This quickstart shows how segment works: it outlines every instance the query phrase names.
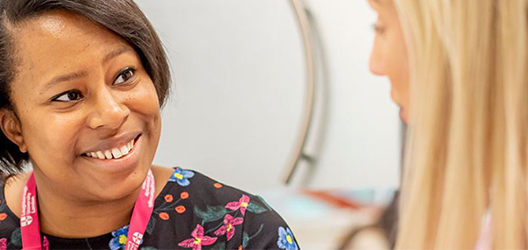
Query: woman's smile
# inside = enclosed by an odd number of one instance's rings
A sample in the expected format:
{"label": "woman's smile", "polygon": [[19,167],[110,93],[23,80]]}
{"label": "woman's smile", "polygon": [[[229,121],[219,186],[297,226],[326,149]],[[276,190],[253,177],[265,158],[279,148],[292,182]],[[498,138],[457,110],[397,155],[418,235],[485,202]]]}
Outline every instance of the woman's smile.
{"label": "woman's smile", "polygon": [[118,143],[121,139],[116,139],[111,142],[105,141],[102,143],[109,143],[118,145],[112,148],[103,149],[82,154],[81,156],[89,167],[98,169],[99,171],[112,172],[121,172],[127,169],[132,169],[137,165],[142,149],[141,145],[142,145],[141,135],[138,135],[127,143]]}
{"label": "woman's smile", "polygon": [[135,133],[130,133],[127,135],[118,137],[102,141],[95,147],[82,154],[82,156],[98,159],[119,159],[129,154],[134,147],[136,142],[139,138],[141,134]]}

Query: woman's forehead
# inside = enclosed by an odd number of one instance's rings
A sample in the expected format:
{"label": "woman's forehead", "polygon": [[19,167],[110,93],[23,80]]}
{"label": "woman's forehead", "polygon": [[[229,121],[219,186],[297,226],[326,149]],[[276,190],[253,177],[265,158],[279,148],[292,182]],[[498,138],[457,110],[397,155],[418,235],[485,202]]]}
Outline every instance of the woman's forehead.
{"label": "woman's forehead", "polygon": [[38,14],[22,21],[12,26],[12,33],[15,38],[21,38],[21,35],[39,35],[37,34],[30,34],[36,32],[43,33],[57,37],[62,37],[66,32],[71,31],[71,27],[82,26],[91,26],[91,21],[84,17],[68,11],[62,10],[53,10]]}
{"label": "woman's forehead", "polygon": [[[74,70],[85,63],[91,63],[102,58],[115,49],[125,47],[131,47],[128,43],[118,36],[105,28],[83,17],[64,11],[53,11],[31,19],[18,26],[15,34],[16,46],[15,52],[18,63],[17,76],[26,77],[50,78],[58,71]],[[40,79],[26,79],[23,80],[29,81],[42,80]]]}

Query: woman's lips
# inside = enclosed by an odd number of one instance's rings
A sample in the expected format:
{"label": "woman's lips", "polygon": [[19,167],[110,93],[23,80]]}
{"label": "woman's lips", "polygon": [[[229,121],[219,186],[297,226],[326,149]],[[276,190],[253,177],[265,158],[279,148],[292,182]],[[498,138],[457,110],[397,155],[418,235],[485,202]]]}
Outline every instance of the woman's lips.
{"label": "woman's lips", "polygon": [[397,99],[399,99],[397,94],[395,90],[394,92],[394,89],[391,89],[390,95],[393,102],[397,105],[401,107],[400,103],[399,105],[399,100]]}
{"label": "woman's lips", "polygon": [[104,153],[104,151],[109,150],[116,148],[120,149],[120,148],[133,140],[137,139],[137,137],[142,134],[139,132],[129,132],[118,135],[114,136],[114,137],[101,140],[95,141],[92,142],[93,147],[84,149],[83,152],[85,154],[101,151]]}
{"label": "woman's lips", "polygon": [[143,142],[143,137],[140,135],[135,141],[133,146],[131,150],[125,155],[119,158],[115,158],[107,159],[105,155],[104,159],[95,158],[88,156],[82,156],[82,159],[88,164],[87,167],[100,170],[101,171],[116,173],[124,170],[129,169],[135,166],[139,159],[140,154]]}
{"label": "woman's lips", "polygon": [[109,160],[114,159],[118,159],[124,157],[130,153],[134,148],[136,142],[139,137],[139,134],[137,137],[126,143],[122,145],[119,145],[113,148],[109,148],[109,149],[90,152],[83,154],[83,156],[102,160],[108,159]]}

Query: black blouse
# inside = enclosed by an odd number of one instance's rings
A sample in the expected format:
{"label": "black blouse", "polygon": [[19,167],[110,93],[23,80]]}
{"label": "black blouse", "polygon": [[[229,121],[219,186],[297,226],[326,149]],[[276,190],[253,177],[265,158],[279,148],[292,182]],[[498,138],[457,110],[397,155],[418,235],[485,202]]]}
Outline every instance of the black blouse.
{"label": "black blouse", "polygon": [[[156,200],[153,213],[149,221],[140,250],[173,249],[275,249],[295,250],[299,249],[292,232],[282,218],[259,196],[254,196],[242,191],[215,181],[197,172],[176,167],[174,172]],[[128,225],[111,232],[94,238],[74,239],[59,238],[50,235],[42,234],[43,249],[109,249],[113,250],[124,249],[128,232]],[[7,207],[4,197],[4,185],[1,183],[0,202],[0,250],[22,248],[19,218]]]}

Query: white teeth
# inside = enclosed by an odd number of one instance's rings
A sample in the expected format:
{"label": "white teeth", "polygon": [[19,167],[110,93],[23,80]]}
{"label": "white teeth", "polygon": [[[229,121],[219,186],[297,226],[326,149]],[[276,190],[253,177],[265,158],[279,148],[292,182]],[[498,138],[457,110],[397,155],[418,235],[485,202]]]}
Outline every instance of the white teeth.
{"label": "white teeth", "polygon": [[118,149],[112,149],[112,154],[115,159],[121,158],[122,154],[120,150]]}
{"label": "white teeth", "polygon": [[129,153],[130,149],[128,146],[124,146],[120,148],[120,153],[121,151],[122,155],[127,155]]}
{"label": "white teeth", "polygon": [[105,155],[107,159],[112,159],[113,158],[112,153],[108,150],[107,149],[104,153],[104,155]]}
{"label": "white teeth", "polygon": [[114,148],[109,150],[103,151],[94,152],[86,153],[86,156],[93,158],[104,159],[118,159],[123,157],[130,153],[134,146],[134,140],[133,140],[128,143],[120,148]]}
{"label": "white teeth", "polygon": [[97,156],[97,158],[101,159],[105,159],[105,156],[101,151],[97,151],[99,152],[96,152]]}

